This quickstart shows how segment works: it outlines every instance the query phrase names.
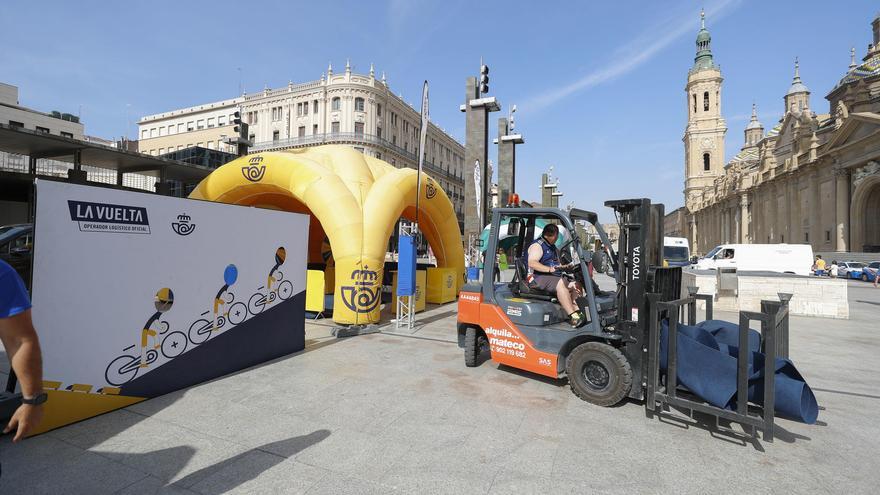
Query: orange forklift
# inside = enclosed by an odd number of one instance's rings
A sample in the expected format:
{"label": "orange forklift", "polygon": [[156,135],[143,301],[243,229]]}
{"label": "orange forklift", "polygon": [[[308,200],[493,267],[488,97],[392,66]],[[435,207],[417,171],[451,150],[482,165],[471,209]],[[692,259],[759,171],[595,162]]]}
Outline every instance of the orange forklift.
{"label": "orange forklift", "polygon": [[[553,208],[529,208],[511,207],[494,209],[486,253],[496,253],[500,247],[514,250],[516,272],[511,283],[493,283],[495,264],[486,262],[482,282],[468,282],[459,293],[458,342],[464,350],[466,366],[477,366],[485,357],[502,364],[553,378],[567,376],[572,391],[583,400],[602,406],[613,406],[626,397],[642,399],[645,373],[645,352],[647,309],[646,292],[660,293],[660,300],[676,300],[680,292],[681,268],[662,268],[663,205],[652,205],[648,199],[629,199],[606,202],[620,222],[619,254],[615,252],[595,213],[576,209],[567,212]],[[571,327],[554,294],[530,287],[528,283],[528,268],[522,257],[541,229],[535,226],[549,222],[557,224],[569,233],[557,250],[561,264],[570,266],[565,276],[578,281],[584,293],[576,302],[587,322],[578,328]],[[593,226],[603,248],[587,250],[578,239],[575,226],[585,222]],[[590,265],[596,272],[606,272],[616,280],[617,291],[602,292],[591,278]]]}

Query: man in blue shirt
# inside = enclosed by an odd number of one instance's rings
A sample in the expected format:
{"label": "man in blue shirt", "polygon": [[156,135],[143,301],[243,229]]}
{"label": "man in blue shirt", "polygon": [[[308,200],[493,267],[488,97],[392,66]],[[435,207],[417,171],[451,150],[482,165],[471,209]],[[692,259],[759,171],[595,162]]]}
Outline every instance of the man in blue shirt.
{"label": "man in blue shirt", "polygon": [[527,269],[534,274],[535,286],[549,293],[555,293],[560,304],[568,316],[572,327],[579,327],[584,323],[585,318],[576,307],[575,301],[583,294],[579,284],[573,280],[569,280],[563,277],[561,270],[573,265],[561,266],[555,244],[559,236],[558,227],[554,224],[547,224],[543,229],[541,237],[533,242],[528,248],[525,254]]}
{"label": "man in blue shirt", "polygon": [[20,277],[10,265],[0,259],[0,338],[20,384],[22,395],[22,404],[15,412],[3,431],[5,433],[15,430],[14,442],[19,441],[38,425],[43,415],[42,403],[47,399],[42,389],[42,365],[39,341],[31,319],[31,304],[23,282]]}

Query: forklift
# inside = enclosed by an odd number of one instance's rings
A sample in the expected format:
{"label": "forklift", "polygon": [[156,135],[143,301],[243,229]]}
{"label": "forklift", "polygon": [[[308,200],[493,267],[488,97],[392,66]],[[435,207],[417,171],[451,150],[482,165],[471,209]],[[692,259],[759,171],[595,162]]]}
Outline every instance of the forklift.
{"label": "forklift", "polygon": [[[664,206],[644,198],[605,201],[605,205],[613,210],[619,226],[618,249],[614,249],[595,212],[576,209],[537,208],[513,206],[494,209],[485,252],[496,253],[500,247],[514,251],[516,271],[511,283],[494,283],[495,263],[485,262],[482,282],[468,281],[459,293],[457,335],[468,367],[478,366],[486,357],[500,364],[556,379],[567,377],[572,392],[583,401],[605,407],[613,406],[626,399],[644,400],[647,416],[662,415],[672,407],[699,412],[752,427],[753,434],[760,427],[765,440],[773,441],[775,391],[772,372],[763,377],[762,409],[756,410],[748,400],[746,341],[752,321],[761,323],[761,350],[766,354],[764,367],[771,370],[777,356],[788,357],[788,301],[780,295],[781,301],[762,301],[762,312],[740,311],[738,328],[740,351],[737,363],[736,410],[710,405],[676,383],[678,327],[686,316],[688,325],[696,325],[697,301],[705,303],[707,321],[712,319],[712,296],[698,294],[698,287],[687,287],[688,295],[682,296],[682,267],[665,267],[662,259]],[[570,234],[557,249],[560,263],[569,266],[566,275],[579,283],[584,295],[575,300],[586,321],[581,327],[571,327],[554,294],[529,286],[528,268],[522,256],[540,231],[539,221],[555,223]],[[575,224],[590,223],[600,239],[586,250],[576,233]],[[602,292],[592,279],[592,271],[609,274],[617,284],[614,292]],[[668,337],[665,363],[661,369],[661,326]]]}
{"label": "forklift", "polygon": [[[647,198],[607,202],[622,223],[619,245],[623,254],[618,257],[595,212],[573,209],[567,212],[553,208],[502,208],[494,210],[487,245],[487,253],[495,253],[503,242],[514,251],[516,271],[511,283],[493,284],[495,264],[486,262],[482,283],[464,285],[459,298],[458,335],[459,345],[464,348],[466,365],[475,367],[483,356],[490,355],[493,361],[553,378],[568,377],[572,391],[583,400],[602,406],[614,406],[626,397],[643,398],[640,384],[643,379],[642,369],[644,338],[640,317],[647,314],[645,293],[659,283],[668,292],[665,299],[675,299],[680,288],[681,270],[657,268],[661,266],[663,205],[652,205]],[[584,294],[575,301],[585,318],[585,325],[572,329],[554,294],[530,287],[527,282],[528,270],[523,255],[540,229],[536,223],[556,223],[570,234],[557,251],[562,265],[569,265],[566,276],[578,282]],[[582,222],[592,225],[601,241],[600,249],[585,250],[576,234],[575,225]],[[616,292],[602,292],[591,278],[590,265],[596,272],[608,272],[617,282]],[[499,240],[502,225],[506,225],[506,236]]]}

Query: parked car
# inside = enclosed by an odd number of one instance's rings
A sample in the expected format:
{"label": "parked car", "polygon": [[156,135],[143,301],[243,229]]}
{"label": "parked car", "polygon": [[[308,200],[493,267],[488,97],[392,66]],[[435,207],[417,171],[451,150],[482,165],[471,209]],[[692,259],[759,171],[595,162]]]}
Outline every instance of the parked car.
{"label": "parked car", "polygon": [[857,279],[861,279],[865,265],[860,262],[847,261],[839,263],[839,278]]}
{"label": "parked car", "polygon": [[31,264],[33,249],[33,224],[14,224],[0,227],[0,258],[12,266],[19,274],[25,282],[30,289],[31,268]]}
{"label": "parked car", "polygon": [[880,261],[873,261],[866,266],[863,270],[861,278],[862,281],[873,282],[880,272]]}

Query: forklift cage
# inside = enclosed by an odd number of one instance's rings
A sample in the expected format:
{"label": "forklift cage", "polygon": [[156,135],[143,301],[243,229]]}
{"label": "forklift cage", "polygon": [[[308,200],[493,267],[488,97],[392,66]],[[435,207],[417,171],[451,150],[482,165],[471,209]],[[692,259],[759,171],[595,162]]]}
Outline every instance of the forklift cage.
{"label": "forklift cage", "polygon": [[[761,301],[761,312],[740,311],[737,366],[736,410],[732,411],[680,396],[677,381],[677,345],[678,325],[686,312],[688,325],[696,325],[696,305],[699,300],[706,301],[706,320],[713,318],[712,295],[697,294],[697,287],[688,287],[689,296],[671,301],[659,301],[660,295],[655,293],[647,294],[650,307],[649,336],[647,350],[646,411],[649,417],[672,406],[702,413],[750,427],[754,437],[757,427],[761,429],[765,441],[772,442],[775,414],[775,358],[788,356],[788,327],[790,294],[779,294],[780,301]],[[759,321],[761,325],[761,349],[765,353],[764,370],[763,406],[761,414],[750,412],[748,404],[748,358],[750,351],[748,347],[748,338],[751,321]],[[660,325],[662,318],[668,318],[666,387],[660,386]]]}

